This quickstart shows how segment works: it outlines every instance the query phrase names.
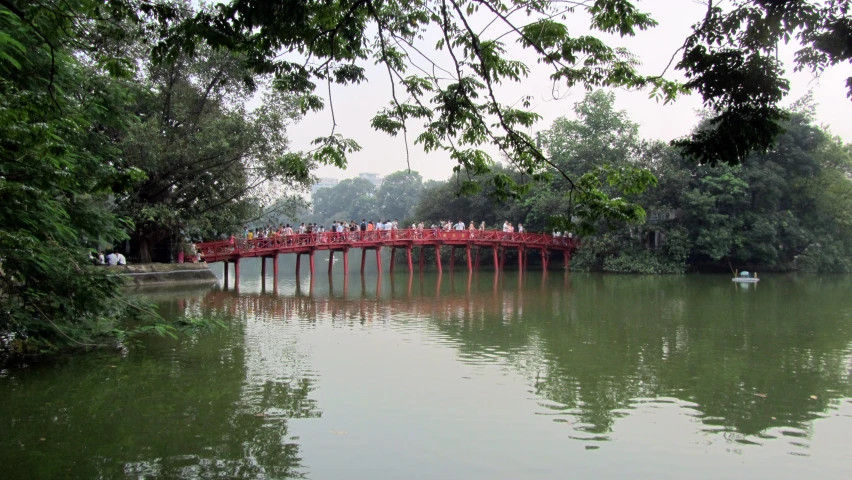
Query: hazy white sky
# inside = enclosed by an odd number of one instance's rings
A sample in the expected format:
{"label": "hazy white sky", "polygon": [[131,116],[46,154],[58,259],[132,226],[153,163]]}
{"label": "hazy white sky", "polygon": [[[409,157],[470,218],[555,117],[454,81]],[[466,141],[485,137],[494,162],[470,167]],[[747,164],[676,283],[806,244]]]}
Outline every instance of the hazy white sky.
{"label": "hazy white sky", "polygon": [[[358,142],[363,150],[350,156],[348,168],[344,171],[331,167],[322,167],[315,174],[321,177],[350,178],[361,172],[377,172],[384,175],[406,168],[405,146],[401,137],[391,137],[370,127],[371,118],[390,101],[390,83],[386,69],[370,64],[366,65],[368,82],[360,85],[333,88],[332,93],[339,133]],[[646,74],[660,74],[690,31],[690,26],[702,17],[706,7],[691,0],[646,0],[638,2],[640,8],[649,13],[660,23],[656,28],[627,39],[611,38],[609,44],[628,47],[643,62],[639,72]],[[852,65],[846,64],[828,70],[817,80],[808,72],[792,73],[792,60],[796,47],[781,45],[780,56],[787,61],[791,90],[786,103],[790,103],[812,90],[817,104],[817,120],[846,142],[852,142],[852,101],[846,97],[845,79],[852,75]],[[646,92],[631,92],[616,90],[617,108],[626,110],[632,120],[640,124],[642,137],[667,141],[687,134],[696,122],[695,112],[702,107],[699,96],[683,97],[673,104],[665,105],[649,99]],[[505,37],[511,58],[524,61],[531,69],[528,79],[521,84],[503,85],[499,92],[498,100],[509,105],[525,94],[534,96],[533,109],[543,117],[534,130],[546,129],[559,116],[573,116],[572,107],[586,93],[578,86],[569,91],[563,86],[558,95],[561,99],[554,99],[549,67],[536,64],[533,55],[514,46],[514,38]],[[410,123],[409,134],[411,168],[421,173],[425,179],[447,179],[451,174],[454,163],[445,152],[424,153],[420,147],[413,144],[413,139],[421,130],[416,123]],[[310,114],[287,132],[294,150],[309,150],[311,139],[330,133],[331,115],[327,105],[325,111]],[[565,20],[572,35],[588,34],[588,17],[579,11]],[[666,75],[674,80],[681,78],[672,66]],[[491,26],[488,31],[493,34],[503,33],[506,28]],[[423,46],[435,45],[434,39],[427,38]],[[318,89],[327,98],[325,85]]]}

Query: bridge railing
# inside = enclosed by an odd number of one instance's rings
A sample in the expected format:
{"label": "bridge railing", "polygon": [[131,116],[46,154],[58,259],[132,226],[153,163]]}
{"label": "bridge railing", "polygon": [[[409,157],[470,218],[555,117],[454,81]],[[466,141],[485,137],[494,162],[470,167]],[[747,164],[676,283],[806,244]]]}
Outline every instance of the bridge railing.
{"label": "bridge railing", "polygon": [[281,236],[275,235],[265,238],[246,239],[231,237],[231,239],[197,243],[195,249],[204,257],[219,257],[268,250],[276,250],[284,248],[327,246],[339,245],[353,247],[374,246],[398,241],[402,242],[455,241],[472,241],[492,243],[496,245],[505,244],[515,246],[546,248],[547,246],[568,247],[577,247],[576,239],[539,233],[514,232],[510,233],[493,230],[455,230],[447,231],[429,228],[418,229],[379,230],[354,232],[329,232]]}

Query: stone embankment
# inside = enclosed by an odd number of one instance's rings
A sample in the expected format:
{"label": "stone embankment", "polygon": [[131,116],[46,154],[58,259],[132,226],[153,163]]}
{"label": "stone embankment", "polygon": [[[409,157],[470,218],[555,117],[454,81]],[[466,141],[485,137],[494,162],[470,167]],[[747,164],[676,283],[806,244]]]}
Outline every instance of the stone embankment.
{"label": "stone embankment", "polygon": [[106,267],[113,269],[124,278],[128,286],[144,286],[153,285],[214,283],[218,280],[205,261],[198,263],[166,264],[157,263],[149,264],[137,264],[122,266]]}

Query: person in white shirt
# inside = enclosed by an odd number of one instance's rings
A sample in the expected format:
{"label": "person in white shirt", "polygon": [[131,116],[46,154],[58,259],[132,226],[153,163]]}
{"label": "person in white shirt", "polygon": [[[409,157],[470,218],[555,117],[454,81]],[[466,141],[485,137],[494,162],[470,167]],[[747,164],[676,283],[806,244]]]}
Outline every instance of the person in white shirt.
{"label": "person in white shirt", "polygon": [[110,252],[106,257],[106,261],[108,266],[113,266],[117,265],[118,260],[118,256],[114,252],[110,251]]}
{"label": "person in white shirt", "polygon": [[117,253],[117,265],[127,265],[126,259],[124,255],[120,253]]}
{"label": "person in white shirt", "polygon": [[518,233],[523,233],[524,231],[522,224],[519,223],[518,226]]}

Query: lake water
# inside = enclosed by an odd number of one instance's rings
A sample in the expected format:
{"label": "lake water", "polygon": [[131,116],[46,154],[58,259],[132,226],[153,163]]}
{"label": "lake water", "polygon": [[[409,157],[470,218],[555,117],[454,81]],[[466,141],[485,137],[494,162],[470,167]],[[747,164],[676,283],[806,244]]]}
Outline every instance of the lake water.
{"label": "lake water", "polygon": [[261,286],[257,261],[242,264],[240,290],[171,288],[145,292],[167,317],[215,315],[229,327],[171,338],[147,338],[123,352],[101,352],[0,373],[0,470],[6,479],[103,478],[516,479],[590,478],[601,479],[849,479],[852,474],[852,277],[764,276],[758,286],[737,286],[726,276],[625,276],[530,272],[478,273],[375,274],[326,277],[324,267],[311,286],[305,267],[298,283],[285,263],[275,292],[270,278]]}

